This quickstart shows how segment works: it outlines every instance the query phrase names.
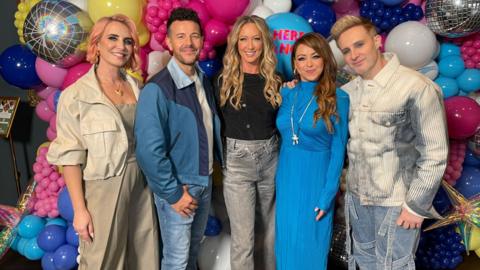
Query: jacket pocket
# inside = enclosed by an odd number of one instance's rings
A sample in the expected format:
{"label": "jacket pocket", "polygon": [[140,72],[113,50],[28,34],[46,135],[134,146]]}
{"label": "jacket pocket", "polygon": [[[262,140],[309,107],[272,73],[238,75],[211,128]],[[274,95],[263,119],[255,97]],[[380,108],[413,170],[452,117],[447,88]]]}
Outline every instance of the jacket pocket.
{"label": "jacket pocket", "polygon": [[84,138],[87,145],[88,155],[91,155],[93,157],[102,157],[106,156],[108,147],[107,148],[107,144],[114,144],[118,142],[115,140],[115,136],[113,132],[119,131],[115,120],[111,119],[101,119],[97,120],[91,121],[81,123],[81,133]]}
{"label": "jacket pocket", "polygon": [[397,112],[372,112],[371,114],[371,118],[372,122],[385,127],[391,127],[403,124],[407,122],[407,115],[406,111],[399,111]]}

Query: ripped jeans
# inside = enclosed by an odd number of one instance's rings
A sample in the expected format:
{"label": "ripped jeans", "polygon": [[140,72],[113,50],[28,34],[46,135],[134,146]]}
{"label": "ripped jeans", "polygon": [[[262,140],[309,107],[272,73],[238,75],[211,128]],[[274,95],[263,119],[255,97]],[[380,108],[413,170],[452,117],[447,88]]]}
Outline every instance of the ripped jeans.
{"label": "ripped jeans", "polygon": [[402,227],[397,225],[396,221],[402,209],[402,206],[389,207],[366,205],[361,205],[358,197],[351,193],[347,192],[345,196],[345,212],[347,227],[347,251],[349,259],[348,266],[348,270],[355,270],[357,265],[360,269],[371,270],[398,270],[402,269],[409,270],[415,270],[414,256],[418,245],[420,229],[413,229],[407,230]]}

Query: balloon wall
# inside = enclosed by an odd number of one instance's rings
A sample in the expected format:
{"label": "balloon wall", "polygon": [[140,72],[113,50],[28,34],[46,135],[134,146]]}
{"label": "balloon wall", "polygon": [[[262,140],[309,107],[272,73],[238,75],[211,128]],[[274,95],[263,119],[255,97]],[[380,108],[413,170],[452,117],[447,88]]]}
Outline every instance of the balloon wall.
{"label": "balloon wall", "polygon": [[[34,89],[40,99],[34,111],[40,119],[50,124],[45,132],[46,142],[40,146],[33,167],[34,179],[23,219],[9,222],[11,228],[9,241],[0,242],[0,254],[10,247],[32,260],[42,260],[43,269],[71,269],[75,267],[78,241],[72,226],[73,212],[62,174],[62,168],[49,164],[45,157],[49,144],[56,136],[56,106],[62,91],[86,73],[92,65],[85,61],[86,41],[93,23],[101,17],[121,13],[131,17],[139,30],[142,64],[140,73],[129,73],[142,80],[155,74],[166,66],[171,56],[165,42],[167,32],[166,21],[174,7],[189,7],[198,13],[204,33],[204,46],[200,53],[200,66],[210,78],[222,68],[222,56],[230,29],[240,15],[253,14],[266,19],[273,40],[278,61],[277,70],[287,79],[293,77],[290,59],[293,43],[305,33],[315,31],[328,38],[331,27],[337,19],[348,14],[360,15],[369,19],[375,24],[384,41],[383,50],[397,53],[401,63],[422,73],[435,82],[443,95],[450,142],[450,151],[444,179],[468,199],[480,193],[480,0],[260,0],[20,0],[13,24],[18,31],[19,44],[13,44],[0,54],[0,74],[5,81],[21,89]],[[422,236],[417,262],[429,269],[451,269],[460,263],[464,250],[454,228],[446,227]],[[230,238],[216,218],[211,215],[205,234],[199,262],[203,269],[226,269],[228,265]],[[433,203],[440,212],[445,213],[451,208],[449,198],[441,188]],[[480,252],[480,228],[473,227],[470,244],[465,248]],[[349,72],[334,41],[329,41],[338,65],[344,74]],[[344,220],[340,210],[336,221]],[[441,256],[444,260],[433,259]]]}

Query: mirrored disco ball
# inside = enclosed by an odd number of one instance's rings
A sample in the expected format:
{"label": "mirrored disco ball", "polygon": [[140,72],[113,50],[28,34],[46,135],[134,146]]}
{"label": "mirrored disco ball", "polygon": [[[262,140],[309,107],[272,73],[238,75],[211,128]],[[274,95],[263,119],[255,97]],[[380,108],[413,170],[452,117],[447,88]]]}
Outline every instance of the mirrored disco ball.
{"label": "mirrored disco ball", "polygon": [[428,27],[434,32],[442,36],[454,38],[459,37],[466,36],[480,30],[480,0],[427,0],[425,11],[425,15]]}
{"label": "mirrored disco ball", "polygon": [[87,13],[74,5],[65,1],[47,0],[40,2],[32,7],[25,20],[23,31],[23,35],[27,46],[39,57],[51,63],[64,67],[68,67],[80,62],[84,58],[87,47],[87,39],[90,31],[93,24]]}

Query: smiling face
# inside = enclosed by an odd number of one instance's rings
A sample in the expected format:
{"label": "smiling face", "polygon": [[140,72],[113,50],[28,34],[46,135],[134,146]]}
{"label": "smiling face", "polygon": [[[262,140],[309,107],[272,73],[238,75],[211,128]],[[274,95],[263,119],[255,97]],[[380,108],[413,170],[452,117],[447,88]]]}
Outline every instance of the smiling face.
{"label": "smiling face", "polygon": [[203,39],[200,28],[198,24],[192,21],[188,20],[178,20],[173,22],[170,26],[168,34],[166,41],[167,45],[172,52],[179,65],[184,71],[190,67],[192,67],[198,59],[201,50],[203,45]]}
{"label": "smiling face", "polygon": [[305,81],[318,81],[323,71],[324,67],[324,61],[321,57],[315,50],[308,46],[304,44],[300,44],[296,49],[295,53],[294,64],[295,69],[298,73],[300,80]]}
{"label": "smiling face", "polygon": [[368,31],[364,26],[358,25],[360,26],[355,26],[343,32],[338,38],[337,44],[344,57],[346,64],[355,71],[355,73],[365,79],[373,79],[378,72],[382,69],[386,62],[383,58],[379,49],[381,44],[381,37],[368,32]]}
{"label": "smiling face", "polygon": [[237,47],[240,56],[242,68],[244,70],[258,70],[260,62],[260,58],[262,54],[263,50],[263,46],[262,35],[260,31],[254,23],[247,23],[241,27],[238,38]]}
{"label": "smiling face", "polygon": [[97,45],[98,52],[99,56],[99,64],[109,65],[120,68],[124,66],[128,62],[132,56],[133,51],[134,47],[134,41],[127,26],[122,23],[115,21],[113,21],[106,26],[104,31]]}

